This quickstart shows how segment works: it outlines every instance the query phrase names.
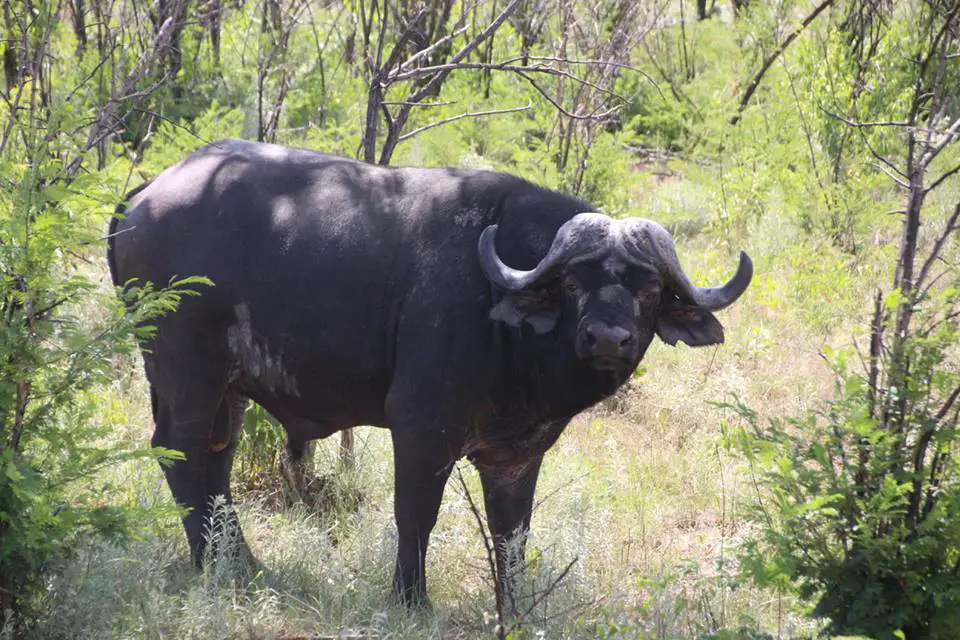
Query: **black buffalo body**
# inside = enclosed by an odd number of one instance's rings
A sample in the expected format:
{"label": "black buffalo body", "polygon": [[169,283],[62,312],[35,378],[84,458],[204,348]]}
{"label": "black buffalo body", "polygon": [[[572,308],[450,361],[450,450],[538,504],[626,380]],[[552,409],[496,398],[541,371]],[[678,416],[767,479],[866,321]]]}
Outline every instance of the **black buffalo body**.
{"label": "black buffalo body", "polygon": [[228,140],[210,144],[131,193],[124,218],[112,221],[109,260],[115,285],[134,279],[166,285],[172,278],[203,274],[215,283],[157,322],[157,332],[143,355],[151,390],[156,428],[152,443],[182,451],[187,458],[164,470],[174,498],[192,510],[183,521],[194,561],[202,562],[205,542],[203,527],[213,495],[230,496],[229,475],[247,398],[260,404],[283,424],[293,447],[356,425],[379,425],[391,431],[395,463],[395,517],[399,536],[395,585],[407,602],[425,595],[424,559],[452,463],[465,456],[479,469],[490,528],[498,541],[528,527],[541,458],[574,415],[613,393],[630,376],[656,334],[671,345],[681,341],[697,346],[723,342],[723,328],[710,312],[732,303],[748,286],[753,268],[744,253],[735,276],[721,288],[694,287],[680,268],[669,233],[642,219],[614,220],[593,211],[589,204],[501,173],[447,169],[385,168],[301,149]]}

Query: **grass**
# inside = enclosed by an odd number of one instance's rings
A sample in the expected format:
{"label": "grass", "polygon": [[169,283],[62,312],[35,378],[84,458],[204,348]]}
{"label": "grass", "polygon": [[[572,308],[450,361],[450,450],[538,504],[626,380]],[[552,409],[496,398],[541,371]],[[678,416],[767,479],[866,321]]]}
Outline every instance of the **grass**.
{"label": "grass", "polygon": [[[726,345],[708,349],[672,348],[655,342],[635,379],[615,397],[576,419],[544,461],[528,553],[527,590],[542,590],[574,562],[564,580],[523,622],[527,637],[698,638],[726,629],[734,637],[759,637],[760,631],[785,638],[816,632],[818,624],[797,612],[789,598],[736,583],[735,547],[749,532],[737,517],[738,507],[755,491],[750,480],[718,444],[723,411],[710,405],[734,392],[767,416],[795,413],[827,396],[833,379],[818,353],[823,344],[848,341],[857,326],[846,319],[869,292],[850,284],[871,274],[848,270],[839,278],[834,265],[844,259],[828,247],[801,247],[809,253],[780,251],[774,219],[752,230],[750,251],[758,267],[755,283],[738,305],[719,313],[727,332]],[[123,549],[92,538],[52,583],[47,610],[35,635],[46,638],[278,638],[291,637],[484,638],[494,635],[494,604],[482,542],[467,500],[454,475],[448,486],[431,544],[427,570],[433,609],[409,614],[388,600],[396,541],[392,510],[392,459],[387,431],[360,427],[354,485],[362,487],[364,499],[358,508],[317,514],[300,507],[276,509],[275,501],[253,492],[240,496],[239,512],[246,536],[263,567],[251,578],[223,561],[199,574],[189,567],[186,543],[178,521],[157,522],[149,536]],[[699,232],[710,196],[680,176],[643,183],[655,211],[667,212],[678,223],[687,204],[696,204],[678,251],[695,282],[720,282],[733,271],[736,255]],[[117,383],[105,391],[106,418],[115,424],[118,437],[145,444],[152,428],[145,385],[138,362],[119,362]],[[150,464],[120,467],[127,498],[149,504],[171,502],[159,469]],[[332,438],[317,447],[317,472],[328,473],[336,469],[339,438]],[[461,465],[468,489],[479,498],[479,480],[467,463]],[[803,294],[803,289],[825,292],[834,304]]]}

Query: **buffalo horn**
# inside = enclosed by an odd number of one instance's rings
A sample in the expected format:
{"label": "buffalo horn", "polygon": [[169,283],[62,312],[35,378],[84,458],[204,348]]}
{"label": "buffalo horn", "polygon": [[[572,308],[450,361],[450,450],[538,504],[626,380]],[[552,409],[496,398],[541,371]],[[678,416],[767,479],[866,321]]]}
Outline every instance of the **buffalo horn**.
{"label": "buffalo horn", "polygon": [[706,288],[693,285],[684,273],[676,253],[673,240],[668,231],[655,222],[638,218],[632,218],[622,221],[619,237],[622,252],[627,259],[636,264],[651,265],[658,269],[670,287],[682,301],[695,304],[708,310],[720,310],[735,302],[746,290],[752,278],[753,272],[752,261],[745,252],[741,252],[739,266],[733,278],[723,286],[714,288]]}
{"label": "buffalo horn", "polygon": [[497,225],[491,225],[484,230],[479,241],[478,250],[481,266],[487,278],[495,285],[507,291],[518,291],[538,286],[555,275],[556,271],[572,260],[582,260],[597,256],[608,250],[610,245],[611,219],[603,214],[595,213],[581,213],[570,219],[559,228],[546,255],[533,269],[528,271],[515,269],[505,265],[497,254],[495,244]]}

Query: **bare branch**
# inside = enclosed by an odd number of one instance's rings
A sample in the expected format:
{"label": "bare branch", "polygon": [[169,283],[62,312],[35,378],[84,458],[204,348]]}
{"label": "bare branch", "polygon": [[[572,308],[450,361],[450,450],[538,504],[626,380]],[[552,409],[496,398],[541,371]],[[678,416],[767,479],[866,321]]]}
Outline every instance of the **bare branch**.
{"label": "bare branch", "polygon": [[102,242],[107,240],[129,232],[135,230],[137,227],[137,225],[132,225],[119,231],[109,234],[100,237],[98,240]]}
{"label": "bare branch", "polygon": [[[590,65],[604,67],[611,67],[619,69],[625,69],[640,74],[655,86],[659,92],[659,87],[655,79],[650,76],[647,72],[637,67],[610,60],[595,60],[591,59],[587,60],[572,59],[553,56],[538,56],[528,55],[526,59],[536,61],[578,65]],[[506,62],[514,62],[523,58],[521,57],[515,57]]]}
{"label": "bare branch", "polygon": [[458,464],[456,468],[458,479],[472,513],[474,517],[484,544],[488,566],[494,585],[495,603],[498,626],[497,630],[498,638],[502,639],[506,637],[504,623],[503,603],[502,599],[503,595],[496,560],[496,553],[491,538],[487,534],[482,514],[474,501]]}
{"label": "bare branch", "polygon": [[926,329],[924,335],[929,335],[936,329],[946,323],[954,320],[960,317],[960,311],[955,311],[940,318],[934,322],[929,325]]}
{"label": "bare branch", "polygon": [[598,120],[603,119],[619,111],[618,106],[601,111],[597,110],[587,114],[577,113],[573,113],[567,110],[532,78],[523,72],[515,72],[529,83],[562,114],[567,117],[576,120]]}
{"label": "bare branch", "polygon": [[927,166],[948,144],[960,135],[960,117],[951,124],[951,125],[944,133],[942,138],[936,144],[929,147],[927,151],[923,156],[920,161],[923,166]]}
{"label": "bare branch", "polygon": [[524,618],[534,611],[538,605],[552,593],[567,576],[579,558],[576,557],[567,564],[567,565],[550,584],[547,588],[534,596],[531,603],[525,612],[519,615],[514,627],[518,628],[522,625]]}
{"label": "bare branch", "polygon": [[[917,297],[918,300],[924,299],[938,282],[945,276],[955,270],[955,266],[947,264],[949,265],[930,280],[930,281],[922,290]],[[945,263],[946,261],[939,257],[936,261]]]}
{"label": "bare branch", "polygon": [[10,440],[10,449],[14,451],[18,450],[19,443],[25,424],[25,418],[26,412],[30,399],[30,381],[26,379],[22,379],[16,382],[16,406],[12,436]]}
{"label": "bare branch", "polygon": [[942,184],[945,180],[954,175],[960,172],[960,163],[958,165],[947,171],[940,176],[929,185],[925,190],[925,194],[928,194],[934,190]]}
{"label": "bare branch", "polygon": [[892,173],[882,165],[874,163],[873,166],[882,172],[886,175],[898,185],[904,189],[908,189],[909,191],[910,185],[906,182],[899,178]]}
{"label": "bare branch", "polygon": [[834,0],[823,0],[803,21],[800,26],[787,37],[780,46],[765,59],[761,68],[754,77],[748,86],[742,97],[735,116],[731,120],[731,124],[736,125],[741,118],[742,114],[766,73],[773,63],[783,52],[818,15],[829,6],[833,4]]}
{"label": "bare branch", "polygon": [[399,71],[411,65],[422,58],[428,56],[437,49],[451,41],[455,38],[463,34],[466,30],[466,25],[455,30],[451,33],[441,38],[427,47],[417,52],[397,67]]}
{"label": "bare branch", "polygon": [[960,3],[956,3],[952,7],[949,13],[944,17],[944,21],[937,33],[932,41],[931,46],[927,54],[921,62],[918,70],[917,77],[922,78],[925,76],[927,68],[933,56],[939,47],[940,42],[944,35],[949,30],[954,19],[960,10]]}
{"label": "bare branch", "polygon": [[[505,9],[487,27],[450,59],[450,64],[458,64],[482,43],[489,38],[514,11],[522,0],[512,0]],[[435,90],[438,85],[443,82],[448,72],[441,71],[416,92],[407,99],[413,102],[418,102]]]}
{"label": "bare branch", "polygon": [[785,54],[781,59],[781,63],[788,80],[790,89],[793,96],[806,140],[811,164],[813,171],[828,209],[832,209],[832,204],[828,196],[820,171],[814,147],[813,139],[813,135],[795,86],[794,78],[789,69]]}
{"label": "bare branch", "polygon": [[[673,96],[678,103],[684,103],[691,107],[699,120],[703,119],[702,113],[697,104],[684,93],[679,86],[670,75],[659,63],[656,56],[644,39],[641,43],[651,63],[664,80],[668,85]],[[655,84],[662,99],[666,99],[659,87]]]}
{"label": "bare branch", "polygon": [[440,120],[418,128],[403,135],[398,138],[398,142],[401,142],[427,130],[466,118],[475,117],[479,117],[517,112],[529,110],[533,105],[529,104],[525,106],[477,112],[467,112]]}
{"label": "bare branch", "polygon": [[208,145],[214,142],[205,138],[186,126],[176,120],[163,115],[151,109],[134,106],[130,110],[140,113],[151,116],[151,117],[164,122],[175,128],[180,130],[186,134],[190,135],[204,145]]}
{"label": "bare branch", "polygon": [[[416,27],[427,13],[427,7],[422,7],[413,17],[409,19],[405,28],[397,42],[393,47],[386,63],[381,66],[381,61],[378,53],[377,68],[378,75],[384,69],[392,69],[397,65],[406,45],[416,32]],[[383,28],[381,35],[385,30]],[[384,19],[384,25],[386,24]]]}
{"label": "bare branch", "polygon": [[[388,164],[413,105],[436,93],[450,71],[446,70],[435,70],[429,74],[416,74],[420,77],[430,76],[423,84],[410,90],[400,107],[392,117],[392,124],[389,124],[387,134],[380,151],[379,164],[384,165]],[[381,66],[378,60],[369,88],[367,114],[367,125],[364,136],[364,158],[369,162],[373,162],[376,131],[376,113],[379,109],[384,94],[397,79],[398,73],[395,67],[399,62],[399,47],[395,47],[386,66]],[[521,0],[511,0],[510,4],[485,28],[449,60],[454,65],[460,62],[493,34],[517,7]],[[384,117],[391,121],[388,111],[384,108]],[[408,25],[407,31],[411,30],[415,22],[411,21]]]}
{"label": "bare branch", "polygon": [[120,46],[120,42],[115,42],[107,55],[103,56],[85,78],[73,88],[63,101],[68,103],[73,97],[89,80],[93,78],[96,74],[107,62],[111,60],[113,54]]}
{"label": "bare branch", "polygon": [[381,103],[390,106],[394,106],[407,105],[411,107],[416,107],[425,108],[445,106],[456,104],[458,101],[454,100],[450,101],[434,102],[425,102],[415,103],[403,100],[397,101],[386,101],[386,100]]}
{"label": "bare branch", "polygon": [[936,415],[935,420],[939,423],[949,412],[952,407],[960,396],[960,386],[957,386],[944,403]]}
{"label": "bare branch", "polygon": [[385,82],[390,83],[425,76],[432,75],[436,73],[462,69],[476,69],[505,71],[517,73],[525,72],[530,73],[542,73],[550,75],[566,77],[601,92],[626,102],[623,97],[608,89],[564,70],[546,66],[536,65],[515,65],[508,62],[496,63],[468,62],[470,63],[451,63],[420,68],[405,72],[397,72],[389,76]]}
{"label": "bare branch", "polygon": [[[874,310],[870,330],[870,355],[868,371],[868,400],[870,415],[875,418],[880,368],[880,360],[882,349],[882,342],[884,327],[884,319],[883,294],[879,288],[874,296]],[[861,455],[861,466],[863,461]]]}
{"label": "bare branch", "polygon": [[[119,93],[120,97],[132,95],[135,86],[153,63],[168,47],[174,31],[174,17],[170,16],[163,22],[154,39],[153,46],[142,53],[136,64],[126,78]],[[82,151],[68,164],[66,172],[67,176],[74,176],[79,169],[83,160],[84,153],[98,144],[112,132],[112,123],[115,122],[118,105],[124,98],[112,98],[100,110],[88,135],[87,141]]]}
{"label": "bare branch", "polygon": [[957,223],[960,218],[960,202],[958,202],[944,229],[935,242],[927,258],[922,267],[915,284],[916,288],[920,288],[928,275],[930,269],[939,256],[944,245],[951,233],[957,229]]}
{"label": "bare branch", "polygon": [[901,127],[910,128],[914,126],[909,122],[891,121],[863,122],[854,121],[820,107],[820,110],[827,115],[846,124],[851,127],[858,128],[889,127]]}

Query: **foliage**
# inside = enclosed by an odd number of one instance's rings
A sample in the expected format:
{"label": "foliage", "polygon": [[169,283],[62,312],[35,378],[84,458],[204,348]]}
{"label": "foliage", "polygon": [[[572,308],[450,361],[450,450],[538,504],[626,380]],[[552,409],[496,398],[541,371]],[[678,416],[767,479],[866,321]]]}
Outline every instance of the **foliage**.
{"label": "foliage", "polygon": [[[724,443],[745,457],[756,492],[746,516],[761,528],[759,538],[747,542],[740,551],[743,572],[759,583],[778,590],[797,587],[802,598],[816,600],[815,614],[830,617],[836,628],[882,638],[893,638],[893,630],[923,628],[923,635],[907,637],[954,638],[960,631],[954,612],[960,604],[960,578],[955,570],[960,556],[960,527],[958,466],[945,454],[957,445],[954,430],[939,433],[936,440],[942,467],[932,470],[911,464],[918,438],[927,432],[919,421],[910,434],[894,434],[870,417],[864,376],[846,370],[848,354],[836,354],[837,396],[825,412],[812,411],[800,418],[772,419],[765,425],[752,409],[739,402],[724,405],[741,418],[742,424],[724,426]],[[919,397],[923,390],[915,388],[908,392]]]}
{"label": "foliage", "polygon": [[254,404],[245,412],[243,436],[238,446],[235,462],[238,474],[248,486],[265,486],[271,478],[277,478],[286,440],[285,434],[280,423],[261,407]]}
{"label": "foliage", "polygon": [[[954,360],[960,346],[958,279],[955,252],[948,248],[960,218],[960,196],[955,189],[938,190],[960,169],[953,154],[946,166],[937,161],[943,151],[955,146],[960,114],[945,88],[956,82],[957,71],[947,63],[957,56],[960,3],[920,2],[904,11],[917,25],[909,37],[900,21],[881,36],[874,51],[883,52],[891,40],[912,54],[907,64],[901,58],[891,67],[850,65],[849,93],[832,96],[843,112],[869,118],[869,124],[834,115],[849,127],[879,130],[861,141],[904,191],[899,250],[892,259],[893,283],[886,293],[877,292],[865,347],[858,349],[863,370],[852,374],[848,366],[853,350],[823,350],[836,375],[835,395],[824,411],[809,410],[799,418],[762,417],[739,400],[723,406],[734,410],[743,423],[725,430],[725,442],[746,459],[756,495],[747,517],[760,531],[739,550],[744,573],[760,583],[782,590],[796,588],[804,599],[815,601],[814,614],[828,618],[833,632],[861,633],[880,638],[954,638],[960,634],[960,471],[957,463],[960,375]],[[882,90],[887,99],[873,104],[856,82],[882,81],[884,71],[891,77]],[[922,222],[936,229],[925,241],[918,235]],[[826,139],[836,142],[839,135],[828,126]]]}

